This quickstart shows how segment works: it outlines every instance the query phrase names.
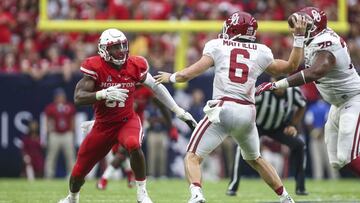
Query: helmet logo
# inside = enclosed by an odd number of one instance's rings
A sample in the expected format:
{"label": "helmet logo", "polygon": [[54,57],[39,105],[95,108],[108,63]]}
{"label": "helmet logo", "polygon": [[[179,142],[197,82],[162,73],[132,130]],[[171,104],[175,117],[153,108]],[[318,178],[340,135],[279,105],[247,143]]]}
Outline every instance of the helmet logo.
{"label": "helmet logo", "polygon": [[231,17],[231,23],[229,23],[234,25],[238,24],[239,18],[239,14],[238,13],[234,13]]}
{"label": "helmet logo", "polygon": [[311,10],[311,12],[315,21],[318,22],[322,21],[321,20],[321,16],[319,12],[315,10]]}

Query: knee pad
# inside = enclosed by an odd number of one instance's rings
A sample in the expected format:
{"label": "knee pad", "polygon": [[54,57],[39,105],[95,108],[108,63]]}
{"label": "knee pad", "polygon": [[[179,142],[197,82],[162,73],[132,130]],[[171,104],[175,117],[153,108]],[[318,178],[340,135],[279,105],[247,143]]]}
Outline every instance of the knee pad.
{"label": "knee pad", "polygon": [[125,140],[124,144],[124,148],[128,151],[129,151],[129,152],[140,148],[140,144],[138,139],[135,137],[129,137]]}

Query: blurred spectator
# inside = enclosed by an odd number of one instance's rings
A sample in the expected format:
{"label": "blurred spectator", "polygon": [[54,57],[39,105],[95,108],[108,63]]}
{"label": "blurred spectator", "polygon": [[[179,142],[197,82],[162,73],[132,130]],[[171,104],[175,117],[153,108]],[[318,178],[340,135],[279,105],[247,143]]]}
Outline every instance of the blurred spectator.
{"label": "blurred spectator", "polygon": [[46,106],[45,110],[47,126],[48,138],[47,152],[45,174],[47,178],[53,178],[55,174],[55,165],[57,162],[57,158],[60,150],[62,150],[64,154],[65,159],[67,168],[67,172],[70,172],[74,164],[75,160],[74,133],[74,126],[75,106],[71,103],[67,101],[65,93],[63,89],[56,89],[54,95],[54,101],[47,106]]}
{"label": "blurred spectator", "polygon": [[310,151],[312,162],[312,168],[313,178],[318,179],[316,180],[324,179],[326,174],[328,178],[333,179],[337,178],[339,176],[338,172],[330,165],[325,143],[324,136],[324,128],[327,117],[330,107],[330,105],[321,99],[309,106],[305,116],[305,122],[309,130],[310,138]]}
{"label": "blurred spectator", "polygon": [[166,177],[167,173],[167,158],[168,158],[167,154],[169,142],[168,137],[168,129],[170,121],[166,120],[161,111],[154,103],[149,103],[145,114],[146,116],[146,120],[148,123],[147,133],[146,137],[147,151],[148,175],[152,177]]}
{"label": "blurred spectator", "polygon": [[23,158],[25,165],[25,169],[26,175],[29,180],[33,180],[36,177],[43,177],[44,167],[44,156],[43,149],[40,143],[39,129],[39,125],[37,121],[33,120],[29,122],[28,127],[28,134],[24,135],[22,138],[23,145],[22,146],[22,150]]}

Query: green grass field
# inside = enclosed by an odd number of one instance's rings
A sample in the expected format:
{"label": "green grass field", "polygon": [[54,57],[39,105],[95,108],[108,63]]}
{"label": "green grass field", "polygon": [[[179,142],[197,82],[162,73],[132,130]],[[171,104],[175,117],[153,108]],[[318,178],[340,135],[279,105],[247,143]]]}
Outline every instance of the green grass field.
{"label": "green grass field", "polygon": [[[29,182],[23,179],[0,179],[0,203],[15,202],[13,203],[27,202],[31,203],[40,202],[56,202],[67,195],[68,191],[68,184],[66,180],[37,180],[33,182]],[[307,181],[307,189],[311,194],[308,196],[294,196],[294,182],[291,180],[285,181],[285,185],[288,191],[298,203],[305,202],[360,202],[360,179],[345,179],[347,180],[329,181]],[[203,186],[206,199],[208,203],[230,203],[261,202],[278,202],[276,195],[259,179],[243,179],[237,196],[233,197],[229,197],[225,195],[226,188],[228,181],[224,180],[219,182],[205,182]],[[95,187],[95,181],[87,181],[81,192],[80,198],[80,202],[100,202],[104,203],[121,202],[136,202],[136,190],[127,188],[125,181],[110,181],[109,186],[106,191],[98,191]],[[168,180],[148,180],[148,190],[150,195],[155,203],[185,203],[189,196],[187,183],[184,180],[174,179]]]}

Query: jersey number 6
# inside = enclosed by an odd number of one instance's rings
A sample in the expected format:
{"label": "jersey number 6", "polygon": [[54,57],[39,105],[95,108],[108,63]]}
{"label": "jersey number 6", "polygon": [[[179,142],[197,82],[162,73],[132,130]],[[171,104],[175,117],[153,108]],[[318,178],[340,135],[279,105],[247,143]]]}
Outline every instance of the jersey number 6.
{"label": "jersey number 6", "polygon": [[[246,64],[237,62],[237,59],[238,55],[242,55],[243,57],[244,58],[249,59],[250,57],[250,55],[248,51],[244,49],[240,49],[236,48],[237,49],[233,49],[230,54],[230,63],[229,74],[229,78],[232,82],[239,83],[243,84],[243,83],[247,82],[248,78],[249,67]],[[235,73],[237,73],[237,69],[240,69],[241,71],[241,76],[237,76],[240,75]]]}

